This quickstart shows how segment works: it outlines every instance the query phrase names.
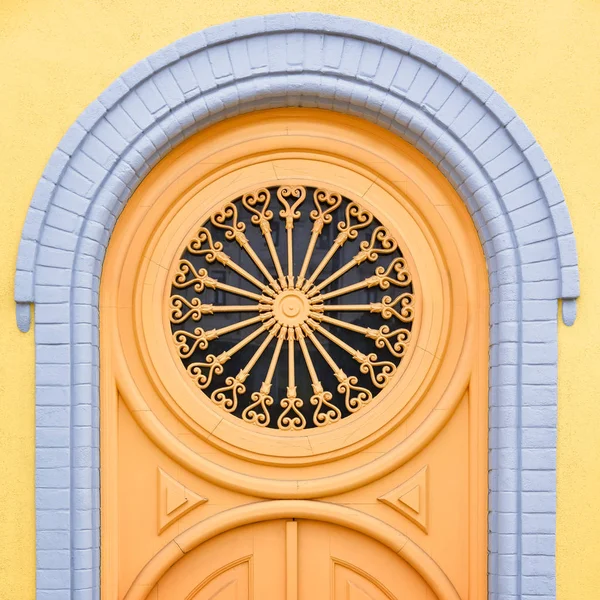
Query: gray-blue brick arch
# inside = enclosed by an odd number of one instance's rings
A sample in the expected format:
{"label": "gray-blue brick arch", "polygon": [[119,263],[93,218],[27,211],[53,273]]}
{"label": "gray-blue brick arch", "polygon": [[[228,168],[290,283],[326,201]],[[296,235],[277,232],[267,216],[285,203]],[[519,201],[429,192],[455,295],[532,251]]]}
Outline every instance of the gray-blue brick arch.
{"label": "gray-blue brick arch", "polygon": [[36,378],[36,449],[37,595],[38,599],[99,598],[99,503],[98,292],[103,259],[115,222],[134,189],[157,161],[181,141],[209,125],[238,114],[271,107],[294,106],[318,107],[356,115],[389,129],[421,150],[446,175],[470,210],[486,256],[491,296],[489,422],[489,592],[492,599],[536,596],[540,600],[555,599],[555,502],[558,299],[567,325],[574,321],[579,285],[576,248],[570,218],[560,187],[540,146],[503,98],[481,79],[439,49],[396,30],[363,21],[314,13],[295,13],[244,19],[198,32],[175,43],[134,65],[88,106],[64,136],[48,162],[31,201],[20,244],[15,282],[18,327],[29,330],[30,304],[35,304]]}

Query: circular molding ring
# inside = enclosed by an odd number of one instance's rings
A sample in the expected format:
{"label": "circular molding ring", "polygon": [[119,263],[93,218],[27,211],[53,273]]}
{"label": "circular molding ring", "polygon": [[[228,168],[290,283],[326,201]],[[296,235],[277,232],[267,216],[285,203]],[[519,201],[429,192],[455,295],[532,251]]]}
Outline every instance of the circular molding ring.
{"label": "circular molding ring", "polygon": [[[325,117],[323,111],[302,111],[285,109],[233,119],[226,131],[234,131],[237,142],[234,152],[219,153],[224,127],[219,125],[181,146],[178,156],[158,167],[130,201],[136,219],[124,219],[116,240],[117,253],[111,254],[109,286],[103,288],[102,307],[122,307],[115,319],[111,347],[119,390],[137,423],[164,452],[196,474],[231,489],[266,498],[318,498],[346,491],[377,478],[404,463],[435,437],[453,413],[468,387],[475,328],[467,315],[476,313],[476,295],[463,295],[467,288],[475,288],[472,269],[467,268],[471,246],[459,244],[454,250],[447,219],[441,219],[435,204],[452,191],[440,175],[412,148],[369,124],[359,133],[360,120],[350,117]],[[428,357],[418,363],[416,375],[410,374],[404,405],[394,393],[365,409],[373,411],[359,435],[352,433],[353,423],[341,424],[346,430],[312,431],[321,438],[311,444],[309,454],[294,446],[281,455],[277,443],[267,439],[266,434],[240,431],[236,419],[229,439],[210,426],[215,411],[198,403],[194,389],[181,375],[177,354],[168,351],[168,322],[163,310],[170,293],[170,273],[190,230],[194,232],[221,196],[236,198],[240,189],[264,183],[264,165],[274,159],[285,174],[297,172],[296,177],[324,177],[323,186],[342,184],[343,193],[373,209],[376,200],[384,203],[387,227],[406,243],[406,256],[423,298],[447,297],[448,310],[436,311],[437,324],[433,324],[431,308],[425,309],[427,326],[421,343]],[[412,435],[395,442],[380,456],[363,465],[347,463],[325,477],[321,469],[307,470],[300,479],[265,477],[251,470],[240,471],[228,461],[225,467],[217,457],[198,454],[180,440],[150,407],[154,393],[197,435],[210,431],[210,443],[230,454],[249,458],[252,463],[288,465],[291,458],[303,467],[341,459],[388,435],[422,400],[435,374],[437,391],[428,396],[428,412]],[[318,170],[312,171],[301,160],[312,157],[313,150],[295,150],[291,164],[281,148],[289,137],[273,134],[279,130],[312,131],[327,118],[328,127],[319,138]],[[263,155],[246,158],[246,148],[260,132]],[[329,135],[346,159],[324,153]],[[398,192],[386,179],[411,181],[410,191]],[[211,178],[203,175],[206,148],[211,151]],[[293,147],[315,144],[310,136],[301,143],[299,135],[293,135]],[[153,265],[148,277],[143,267],[135,278],[131,276],[138,264]],[[446,363],[445,375],[438,374],[436,357]],[[362,161],[374,167],[352,172]],[[455,335],[451,352],[446,349],[449,334]],[[154,386],[139,387],[146,374]],[[368,152],[361,150],[371,139],[374,147]],[[144,313],[142,297],[152,299]],[[164,318],[166,329],[153,326]],[[456,269],[446,262],[452,255]],[[149,204],[153,211],[137,210]],[[213,165],[226,164],[225,172]],[[245,166],[238,167],[237,153]],[[303,181],[292,177],[294,185]],[[228,191],[230,178],[234,187]]]}
{"label": "circular molding ring", "polygon": [[[221,196],[228,187],[222,180],[228,177],[232,182],[231,198],[249,186],[265,183],[263,167],[273,161],[286,172],[295,167],[298,171],[296,183],[323,176],[327,179],[321,185],[341,185],[346,195],[359,199],[372,209],[379,202],[386,202],[386,224],[404,241],[407,260],[415,283],[428,297],[448,295],[448,302],[459,301],[463,275],[451,273],[441,248],[444,244],[450,254],[449,229],[430,199],[452,192],[439,173],[435,173],[416,151],[378,128],[354,118],[327,115],[322,111],[279,109],[233,119],[226,131],[234,131],[237,141],[234,153],[214,154],[222,140],[224,126],[216,126],[183,144],[179,157],[156,168],[150,185],[142,185],[131,200],[132,207],[151,203],[153,209],[120,230],[121,249],[116,258],[125,295],[107,293],[102,302],[108,305],[132,306],[131,313],[120,313],[118,320],[124,332],[132,328],[131,335],[120,335],[121,343],[137,337],[136,351],[128,343],[125,353],[132,361],[139,352],[147,375],[154,383],[154,388],[180,419],[212,444],[226,443],[227,451],[233,454],[240,452],[255,461],[289,465],[290,458],[297,464],[318,463],[348,453],[355,453],[362,444],[369,444],[394,427],[412,411],[436,374],[435,357],[446,356],[449,332],[455,333],[455,355],[464,334],[465,310],[456,322],[443,311],[436,311],[435,319],[429,301],[424,314],[418,301],[415,340],[420,346],[417,360],[411,364],[411,352],[397,376],[407,375],[402,388],[384,396],[385,402],[372,403],[351,418],[355,420],[378,406],[382,418],[375,421],[372,414],[358,436],[349,432],[344,422],[336,425],[337,433],[331,438],[329,428],[309,432],[313,442],[301,445],[297,440],[293,451],[280,446],[280,432],[275,432],[270,452],[265,446],[266,434],[274,435],[253,426],[250,431],[241,430],[239,419],[221,420],[209,403],[198,403],[197,393],[180,367],[177,353],[170,346],[170,325],[163,309],[171,291],[167,283],[176,262],[171,258],[180,254],[181,238],[187,238],[186,230],[195,231],[201,214],[212,209],[211,198]],[[314,129],[328,123],[317,143],[324,146],[326,142],[346,157],[328,155],[323,148],[315,155],[309,144],[316,144],[311,135],[293,137],[294,148],[306,143],[307,149],[292,151],[293,159],[279,147],[289,138],[276,133],[284,127],[301,131]],[[246,159],[245,149],[257,135],[261,136],[262,154]],[[210,170],[210,177],[204,174],[204,147],[210,149],[211,163],[225,162],[226,167]],[[411,190],[402,193],[389,183],[388,178],[411,181]],[[130,288],[132,268],[139,262],[144,262],[137,283]],[[424,188],[418,173],[425,167],[435,175]],[[360,149],[377,135],[377,148],[367,152]],[[376,169],[357,166],[361,157],[368,164],[379,161]],[[247,447],[252,439],[256,439],[255,452]],[[164,268],[147,270],[146,266],[161,264]],[[353,146],[344,137],[351,129]],[[166,329],[154,327],[162,318]],[[164,285],[167,294],[164,299],[159,291]],[[418,334],[424,318],[424,335]],[[392,219],[395,204],[400,212]],[[128,404],[136,404],[135,400],[126,396]],[[214,425],[216,417],[220,423],[218,430]],[[188,190],[188,182],[197,182]],[[382,171],[385,157],[387,171]],[[462,259],[468,262],[467,250]],[[411,247],[418,252],[413,258]]]}
{"label": "circular molding ring", "polygon": [[125,596],[124,600],[144,600],[163,575],[184,555],[215,536],[237,527],[271,520],[292,518],[314,520],[338,525],[368,536],[385,545],[404,560],[419,573],[434,592],[439,600],[460,600],[457,591],[437,564],[422,548],[402,533],[372,516],[351,508],[328,503],[302,500],[280,500],[249,504],[220,513],[204,520],[181,533],[158,552],[142,569]]}

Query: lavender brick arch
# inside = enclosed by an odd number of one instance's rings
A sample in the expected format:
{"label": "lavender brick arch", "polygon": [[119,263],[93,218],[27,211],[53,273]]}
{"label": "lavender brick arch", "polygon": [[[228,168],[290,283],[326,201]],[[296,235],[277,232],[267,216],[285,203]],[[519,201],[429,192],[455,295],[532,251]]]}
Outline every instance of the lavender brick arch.
{"label": "lavender brick arch", "polygon": [[18,327],[27,332],[30,324],[30,304],[35,304],[36,404],[37,598],[41,600],[99,598],[99,542],[98,290],[104,254],[120,211],[151,167],[182,140],[213,123],[244,112],[282,106],[318,107],[357,115],[396,133],[422,151],[450,180],[469,209],[480,236],[487,262],[491,295],[489,422],[489,596],[495,600],[534,597],[543,600],[555,599],[555,501],[558,299],[562,300],[563,320],[572,325],[579,289],[577,255],[569,214],[560,187],[540,146],[506,102],[491,87],[447,54],[402,32],[363,21],[314,13],[295,13],[245,19],[195,33],[146,58],[124,73],[80,115],[54,151],[38,184],[27,215],[20,244],[15,282]]}

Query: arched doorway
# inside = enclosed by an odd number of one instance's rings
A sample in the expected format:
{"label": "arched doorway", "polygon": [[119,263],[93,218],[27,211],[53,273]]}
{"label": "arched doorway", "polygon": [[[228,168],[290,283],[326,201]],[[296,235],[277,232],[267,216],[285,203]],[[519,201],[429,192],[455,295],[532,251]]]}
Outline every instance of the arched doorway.
{"label": "arched doorway", "polygon": [[[168,152],[195,133],[232,116],[275,107],[318,107],[360,117],[385,129],[419,149],[451,182],[475,223],[488,268],[490,318],[489,341],[489,536],[488,592],[518,596],[522,591],[542,588],[554,597],[554,542],[557,375],[557,324],[559,308],[565,324],[573,324],[580,285],[575,240],[565,199],[543,151],[519,116],[492,87],[443,51],[402,32],[359,20],[314,13],[293,13],[237,20],[184,38],[131,67],[84,110],[53,152],[35,191],[22,233],[15,278],[16,317],[19,328],[28,332],[35,304],[36,382],[36,453],[37,459],[36,510],[40,516],[54,512],[56,494],[62,498],[66,517],[59,522],[41,518],[37,521],[37,594],[100,594],[99,329],[99,284],[106,250],[120,212],[151,168]],[[60,448],[62,472],[49,489],[39,483],[55,459],[56,448]],[[262,494],[281,498],[289,484],[262,486]],[[305,498],[324,492],[321,486],[301,485]],[[238,475],[230,479],[238,490],[247,490],[248,480]],[[543,535],[539,535],[537,513],[542,505],[546,516]],[[202,464],[204,476],[219,477],[210,462]],[[327,493],[340,489],[340,478],[329,478]],[[378,476],[390,466],[382,459],[371,476]],[[47,406],[65,407],[47,421]],[[184,451],[178,458],[191,467],[196,461]],[[550,566],[542,574],[536,569],[539,556]],[[361,60],[342,60],[344,47]],[[174,437],[167,445],[181,450]],[[134,415],[141,419],[151,414],[143,411]],[[155,434],[150,418],[146,432]],[[526,543],[536,535],[535,547]]]}
{"label": "arched doorway", "polygon": [[[488,294],[484,256],[468,212],[444,177],[409,144],[365,121],[322,110],[282,109],[230,119],[189,139],[158,164],[136,190],[119,220],[108,249],[102,280],[100,304],[102,475],[102,595],[107,598],[162,593],[139,576],[177,535],[205,519],[267,499],[325,500],[342,512],[346,506],[386,524],[428,555],[459,598],[482,598],[486,591]],[[330,526],[299,524],[297,580],[314,579],[309,558],[331,547],[337,535]],[[377,589],[392,590],[369,571],[386,558],[386,549],[366,551],[362,561],[331,554],[331,560],[350,565]],[[182,578],[164,574],[163,597],[187,597],[213,575],[201,576],[186,593],[168,583]],[[217,572],[232,564],[227,549],[254,538],[242,530],[229,532]],[[260,554],[240,570],[252,568],[250,595],[261,589]],[[333,595],[336,568],[326,572],[318,598],[354,597]],[[281,575],[287,594],[303,594],[306,586],[290,584],[287,566]],[[366,585],[347,580],[346,591],[369,597]],[[273,547],[291,548],[289,539],[274,533]],[[267,537],[287,525],[280,523],[264,530]],[[435,593],[426,585],[419,587],[421,598]]]}

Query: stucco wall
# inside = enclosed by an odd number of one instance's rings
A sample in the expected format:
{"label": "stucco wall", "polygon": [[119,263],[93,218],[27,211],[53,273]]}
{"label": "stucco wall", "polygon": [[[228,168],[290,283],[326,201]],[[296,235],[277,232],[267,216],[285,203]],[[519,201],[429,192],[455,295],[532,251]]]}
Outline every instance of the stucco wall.
{"label": "stucco wall", "polygon": [[558,566],[559,600],[596,598],[600,577],[595,561],[600,547],[600,519],[594,505],[600,489],[600,444],[595,443],[600,407],[595,403],[594,384],[599,381],[595,329],[600,327],[600,321],[595,319],[593,266],[600,244],[595,230],[595,199],[599,190],[593,179],[597,152],[594,140],[600,132],[600,119],[595,108],[600,89],[600,44],[593,35],[600,25],[600,8],[594,1],[468,2],[458,0],[397,2],[315,1],[192,2],[187,0],[155,6],[141,1],[68,2],[68,9],[49,2],[30,0],[26,3],[6,1],[0,9],[0,48],[3,57],[0,108],[3,119],[0,169],[2,185],[0,236],[0,442],[0,598],[34,598],[33,431],[33,337],[16,332],[11,284],[18,241],[30,195],[51,151],[82,109],[126,68],[153,51],[193,31],[242,16],[279,11],[317,10],[367,19],[398,28],[441,47],[484,78],[510,102],[531,129],[546,152],[564,189],[578,240],[583,288],[575,328],[560,330]]}

